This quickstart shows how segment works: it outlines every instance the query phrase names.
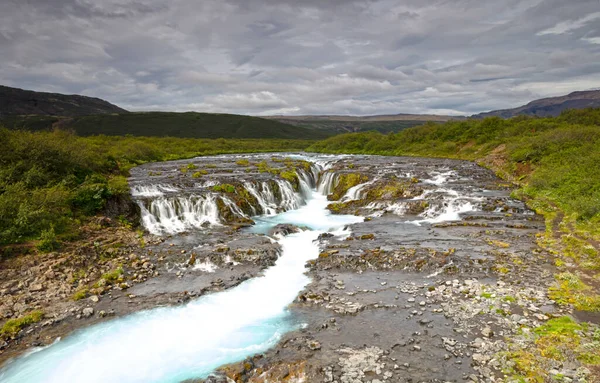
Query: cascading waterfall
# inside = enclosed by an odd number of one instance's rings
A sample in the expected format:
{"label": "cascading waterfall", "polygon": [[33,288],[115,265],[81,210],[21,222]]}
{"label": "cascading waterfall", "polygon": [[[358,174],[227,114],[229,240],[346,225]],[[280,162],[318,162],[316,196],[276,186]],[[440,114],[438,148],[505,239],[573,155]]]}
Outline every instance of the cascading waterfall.
{"label": "cascading waterfall", "polygon": [[[282,254],[274,266],[266,270],[263,276],[251,279],[230,290],[205,296],[179,307],[158,308],[112,320],[81,330],[50,346],[15,360],[0,371],[0,379],[3,383],[58,382],[78,382],[167,383],[205,377],[219,366],[237,361],[273,346],[284,333],[296,327],[286,307],[310,280],[304,273],[306,261],[318,257],[319,249],[315,241],[322,232],[329,231],[345,237],[350,233],[342,229],[350,223],[362,221],[361,217],[330,214],[326,207],[328,203],[326,196],[311,189],[303,206],[277,215],[263,218],[262,225],[272,227],[282,222],[311,228],[305,231],[277,239],[282,248]],[[163,198],[161,203],[150,208],[145,216],[162,217],[152,224],[163,227],[169,225],[165,222],[178,222],[174,217],[183,217],[188,224],[191,218],[182,213],[202,212],[202,216],[210,217],[214,221],[219,217],[206,211],[216,197],[211,193],[204,196],[177,200]],[[282,198],[295,206],[301,202],[301,197],[291,195],[287,190],[288,183],[283,182],[278,184],[283,193]],[[266,205],[269,197],[253,188]],[[311,178],[302,176],[307,185]]]}
{"label": "cascading waterfall", "polygon": [[373,180],[363,183],[360,184],[350,188],[343,197],[342,196],[341,202],[345,202],[349,201],[358,200],[362,198],[362,193],[366,187],[367,187],[375,183],[375,182],[379,179],[375,178]]}
{"label": "cascading waterfall", "polygon": [[[451,221],[458,221],[461,219],[460,214],[476,210],[477,208],[475,204],[479,198],[460,196],[458,192],[449,188],[438,187],[437,189],[426,191],[420,198],[430,194],[438,193],[450,197],[443,199],[444,203],[441,207],[433,204],[420,215],[425,218],[419,220],[409,221],[408,222],[419,226],[423,223],[431,223],[429,224]],[[453,170],[441,173],[436,173],[432,179],[422,181],[422,182],[438,186],[442,185],[447,182],[448,178],[457,175]]]}
{"label": "cascading waterfall", "polygon": [[[218,200],[220,200],[231,215],[240,218],[249,218],[248,214],[244,213],[234,201],[228,197],[207,191],[208,187],[216,185],[215,181],[207,181],[197,186],[205,191],[200,195],[193,193],[187,196],[167,196],[164,192],[173,193],[179,189],[165,185],[137,185],[132,188],[132,195],[137,198],[137,202],[141,210],[143,226],[150,232],[157,235],[179,233],[193,229],[200,229],[207,225],[219,225],[224,223],[219,212]],[[312,165],[310,172],[299,169],[297,173],[299,180],[299,191],[296,191],[289,181],[280,179],[265,181],[246,181],[241,185],[257,200],[258,206],[250,205],[253,215],[272,215],[289,210],[298,209],[311,195],[312,189],[316,187],[316,175],[319,171],[318,166]]]}
{"label": "cascading waterfall", "polygon": [[221,222],[215,194],[208,193],[202,196],[174,197],[167,198],[163,197],[150,200],[138,200],[138,205],[140,208],[143,226],[150,232],[157,235],[164,233],[176,233],[195,228],[200,228],[206,224],[219,225]]}
{"label": "cascading waterfall", "polygon": [[337,174],[332,171],[325,171],[320,177],[318,188],[318,192],[326,195],[330,193],[334,189],[337,178]]}
{"label": "cascading waterfall", "polygon": [[154,197],[161,196],[165,195],[165,192],[170,192],[170,193],[179,191],[178,189],[172,186],[168,185],[157,184],[155,185],[137,185],[131,188],[131,195],[134,197]]}

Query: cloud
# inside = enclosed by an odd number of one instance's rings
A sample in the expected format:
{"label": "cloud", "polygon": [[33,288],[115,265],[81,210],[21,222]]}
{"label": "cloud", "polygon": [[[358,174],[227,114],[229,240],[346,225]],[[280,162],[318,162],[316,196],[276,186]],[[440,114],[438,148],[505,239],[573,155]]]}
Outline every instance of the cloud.
{"label": "cloud", "polygon": [[580,0],[565,5],[564,0],[330,0],[174,0],[167,2],[156,0],[5,0],[0,3],[0,83],[11,86],[100,97],[131,110],[191,110],[255,114],[357,114],[426,113],[469,114],[487,110],[517,106],[538,97],[560,95],[572,90],[600,87],[599,19],[598,0]]}
{"label": "cloud", "polygon": [[600,18],[600,12],[596,12],[586,16],[579,19],[573,20],[562,21],[555,25],[554,27],[538,32],[537,35],[558,35],[568,33],[575,30],[579,29],[583,27],[587,24]]}

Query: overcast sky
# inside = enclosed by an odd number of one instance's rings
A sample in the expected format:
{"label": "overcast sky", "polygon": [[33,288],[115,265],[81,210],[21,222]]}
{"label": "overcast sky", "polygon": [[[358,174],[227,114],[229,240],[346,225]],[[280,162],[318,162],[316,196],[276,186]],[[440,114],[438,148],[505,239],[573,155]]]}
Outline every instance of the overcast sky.
{"label": "overcast sky", "polygon": [[88,95],[102,98],[130,110],[206,111],[251,114],[354,114],[415,113],[466,114],[517,106],[537,98],[600,87],[600,0],[189,0],[0,0],[0,84],[36,90]]}

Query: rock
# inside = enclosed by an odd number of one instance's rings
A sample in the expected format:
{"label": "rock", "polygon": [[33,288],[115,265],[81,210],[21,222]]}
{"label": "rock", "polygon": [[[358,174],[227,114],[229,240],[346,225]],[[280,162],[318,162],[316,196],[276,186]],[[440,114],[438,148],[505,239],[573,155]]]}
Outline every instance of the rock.
{"label": "rock", "polygon": [[43,290],[43,285],[41,284],[32,284],[30,287],[30,291],[33,292],[38,292]]}
{"label": "rock", "polygon": [[99,301],[99,297],[97,295],[93,295],[89,297],[89,300],[94,303],[100,302]]}
{"label": "rock", "polygon": [[204,382],[207,383],[235,383],[235,381],[224,375],[218,374],[219,375],[216,374],[208,376]]}
{"label": "rock", "polygon": [[311,350],[316,351],[321,349],[321,344],[317,341],[312,340],[314,341],[308,341],[308,346]]}
{"label": "rock", "polygon": [[493,336],[494,334],[491,328],[489,327],[484,327],[486,328],[482,329],[481,334],[485,337],[489,338]]}
{"label": "rock", "polygon": [[421,351],[421,347],[417,345],[415,345],[411,348],[415,351]]}
{"label": "rock", "polygon": [[94,313],[94,309],[90,307],[87,307],[83,309],[82,312],[83,317],[87,318],[88,317],[92,316]]}
{"label": "rock", "polygon": [[411,297],[412,298],[408,298],[408,302],[411,303],[415,302],[415,298]]}

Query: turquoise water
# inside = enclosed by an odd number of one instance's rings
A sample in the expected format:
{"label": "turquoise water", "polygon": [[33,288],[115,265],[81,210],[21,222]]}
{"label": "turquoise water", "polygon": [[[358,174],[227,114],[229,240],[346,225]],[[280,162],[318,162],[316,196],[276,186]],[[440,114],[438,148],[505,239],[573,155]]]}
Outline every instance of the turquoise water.
{"label": "turquoise water", "polygon": [[275,265],[265,271],[264,275],[247,281],[232,289],[202,297],[183,306],[153,309],[109,321],[78,331],[53,345],[17,359],[0,370],[0,383],[67,382],[171,383],[193,378],[205,377],[218,366],[242,360],[246,357],[274,346],[282,335],[296,327],[286,307],[309,282],[309,278],[304,274],[306,261],[318,257],[319,249],[314,241],[321,232],[331,231],[344,236],[343,226],[363,219],[359,217],[351,216],[330,215],[326,208],[328,202],[323,195],[313,192],[307,203],[299,209],[260,219],[253,231],[266,232],[276,224],[288,223],[312,229],[278,239],[284,252]]}

